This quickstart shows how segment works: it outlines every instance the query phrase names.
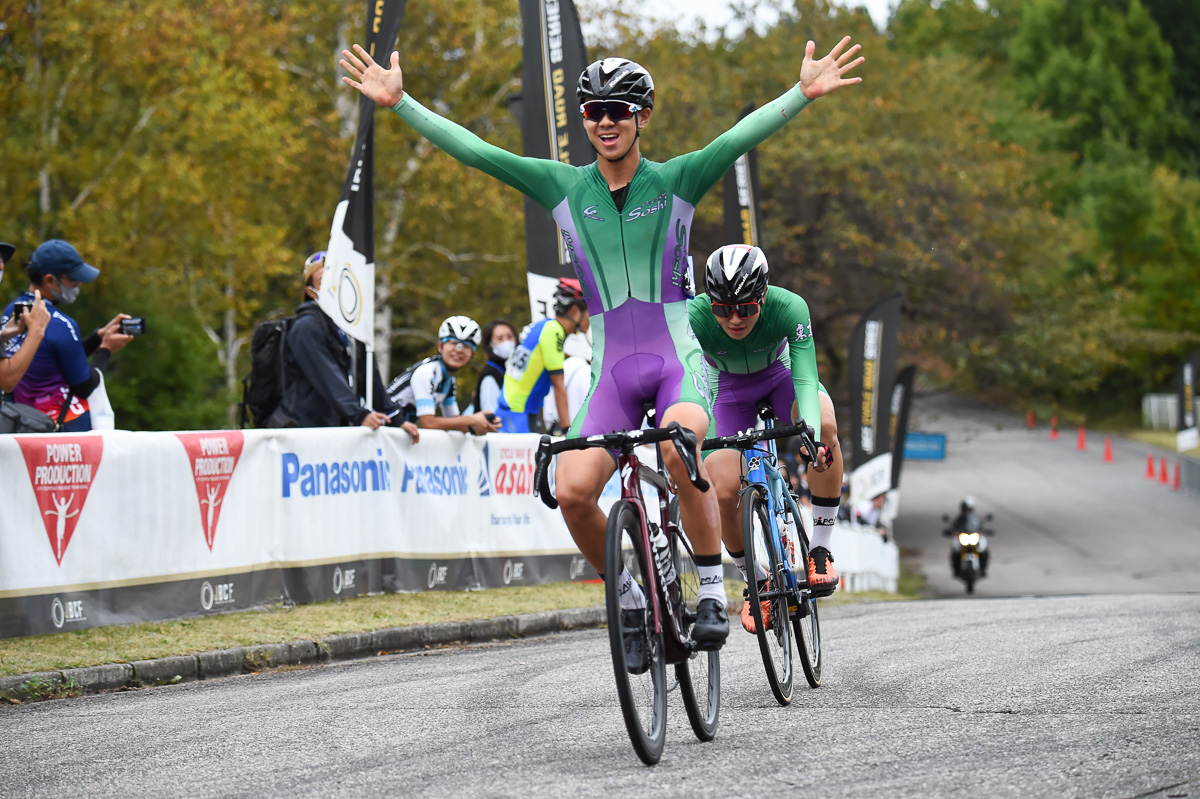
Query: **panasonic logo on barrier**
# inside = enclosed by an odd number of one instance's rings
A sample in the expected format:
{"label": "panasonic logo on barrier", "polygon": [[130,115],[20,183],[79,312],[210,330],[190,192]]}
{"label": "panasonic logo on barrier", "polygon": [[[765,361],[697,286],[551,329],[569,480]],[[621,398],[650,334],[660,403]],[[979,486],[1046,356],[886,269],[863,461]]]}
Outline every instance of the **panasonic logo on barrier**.
{"label": "panasonic logo on barrier", "polygon": [[434,466],[420,465],[413,466],[406,462],[401,488],[402,493],[412,491],[418,494],[427,494],[441,496],[465,495],[467,491],[467,467],[460,465]]}
{"label": "panasonic logo on barrier", "polygon": [[290,498],[295,489],[303,497],[369,492],[391,491],[390,465],[383,457],[382,449],[377,449],[378,460],[302,463],[295,453],[288,452],[282,453],[282,498]]}

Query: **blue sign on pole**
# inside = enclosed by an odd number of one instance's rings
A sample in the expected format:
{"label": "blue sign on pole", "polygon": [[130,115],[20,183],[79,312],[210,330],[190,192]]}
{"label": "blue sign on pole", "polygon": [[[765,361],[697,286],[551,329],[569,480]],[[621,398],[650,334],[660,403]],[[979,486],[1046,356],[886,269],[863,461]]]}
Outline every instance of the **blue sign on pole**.
{"label": "blue sign on pole", "polygon": [[940,461],[945,460],[946,438],[945,434],[910,432],[905,437],[904,448],[904,459]]}

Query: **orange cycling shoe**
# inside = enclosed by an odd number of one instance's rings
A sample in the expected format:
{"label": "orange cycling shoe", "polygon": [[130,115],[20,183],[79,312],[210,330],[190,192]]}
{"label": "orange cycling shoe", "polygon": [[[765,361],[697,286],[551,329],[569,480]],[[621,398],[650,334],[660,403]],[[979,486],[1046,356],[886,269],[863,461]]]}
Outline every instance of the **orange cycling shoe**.
{"label": "orange cycling shoe", "polygon": [[[741,613],[741,621],[744,629],[751,634],[755,634],[757,629],[750,602],[748,587],[743,593],[745,598]],[[771,616],[770,601],[760,601],[762,619],[767,630],[771,630]],[[769,590],[769,580],[759,581],[758,589],[760,593]]]}
{"label": "orange cycling shoe", "polygon": [[831,565],[834,559],[831,553],[824,547],[816,547],[810,551],[807,565],[808,577],[808,584],[814,597],[823,597],[831,595],[837,589],[839,582],[839,577]]}

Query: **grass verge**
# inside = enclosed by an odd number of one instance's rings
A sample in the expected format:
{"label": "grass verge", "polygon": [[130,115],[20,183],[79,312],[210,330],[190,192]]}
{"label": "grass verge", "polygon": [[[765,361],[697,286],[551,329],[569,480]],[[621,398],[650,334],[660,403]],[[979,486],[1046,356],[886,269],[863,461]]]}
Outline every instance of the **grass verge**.
{"label": "grass verge", "polygon": [[[4,640],[0,648],[0,677],[111,663],[128,662],[235,647],[318,639],[332,635],[446,621],[459,621],[603,605],[603,586],[598,583],[560,583],[545,585],[462,592],[427,592],[358,597],[286,608],[282,606],[166,621],[105,627]],[[902,560],[899,594],[872,592],[849,594],[839,592],[820,603],[831,606],[861,602],[911,599],[919,596],[924,581]],[[731,579],[725,583],[732,607],[741,608],[743,583]]]}
{"label": "grass verge", "polygon": [[[1176,432],[1171,431],[1139,429],[1120,431],[1121,436],[1154,446],[1160,447],[1171,451],[1175,451],[1177,444]],[[1181,453],[1193,457],[1200,457],[1200,448],[1197,448]]]}

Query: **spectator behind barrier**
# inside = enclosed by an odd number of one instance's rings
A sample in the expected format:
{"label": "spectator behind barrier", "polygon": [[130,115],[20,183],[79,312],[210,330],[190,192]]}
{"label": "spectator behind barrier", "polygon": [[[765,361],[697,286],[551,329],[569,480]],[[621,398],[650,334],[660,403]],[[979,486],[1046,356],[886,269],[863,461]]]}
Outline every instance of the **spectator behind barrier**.
{"label": "spectator behind barrier", "polygon": [[472,399],[472,409],[488,413],[495,413],[503,386],[505,366],[516,345],[516,329],[507,319],[495,319],[484,327],[482,337],[483,347],[487,360],[480,372]]}
{"label": "spectator behind barrier", "polygon": [[393,381],[387,391],[393,402],[400,406],[404,418],[424,428],[464,431],[478,435],[499,430],[495,415],[481,411],[464,415],[460,414],[456,394],[456,372],[470,361],[482,338],[478,324],[467,316],[452,316],[442,321],[438,332],[439,344],[438,353],[414,364]]}
{"label": "spectator behind barrier", "polygon": [[[592,358],[592,347],[589,330],[587,334],[579,332],[572,334],[565,339],[563,347],[565,357],[563,373],[563,381],[567,396],[568,411],[573,419],[583,406],[590,386],[590,366]],[[556,403],[545,403],[543,407],[543,418],[546,430],[560,435],[564,432],[559,422]]]}
{"label": "spectator behind barrier", "polygon": [[886,543],[889,537],[887,529],[881,521],[881,510],[886,501],[886,489],[868,500],[863,500],[854,505],[854,517],[859,524],[876,528]]}
{"label": "spectator behind barrier", "polygon": [[[51,317],[39,290],[34,292],[35,298],[31,307],[22,306],[23,313],[0,316],[0,393],[11,393],[27,370],[44,337],[45,331]],[[11,244],[0,241],[0,281],[2,283],[5,265],[11,261],[15,253],[15,247]],[[8,352],[7,342],[21,336],[20,343],[15,344],[12,352]]]}
{"label": "spectator behind barrier", "polygon": [[[120,321],[131,317],[121,313],[84,339],[77,323],[58,308],[75,302],[83,284],[92,282],[100,275],[99,270],[83,261],[77,249],[64,240],[52,239],[41,244],[34,252],[26,269],[30,280],[30,287],[5,308],[0,319],[12,317],[16,303],[36,303],[39,296],[50,308],[50,319],[32,360],[13,392],[16,402],[32,406],[52,419],[62,422],[63,432],[81,432],[93,429],[88,401],[101,383],[111,356],[131,341],[133,337],[120,332]],[[28,332],[13,337],[6,344],[9,356],[19,353]],[[101,403],[107,407],[106,396]]]}
{"label": "spectator behind barrier", "polygon": [[324,273],[325,252],[316,252],[306,260],[303,273],[305,301],[298,307],[295,318],[288,329],[285,347],[285,385],[279,405],[268,421],[268,427],[314,427],[363,426],[373,430],[390,423],[402,427],[417,441],[420,435],[415,425],[405,422],[399,415],[399,408],[389,399],[376,363],[372,376],[374,383],[372,409],[365,408],[365,401],[350,388],[352,361],[350,347],[357,347],[358,375],[354,385],[363,386],[366,380],[365,345],[348,337],[321,309],[316,300]]}

